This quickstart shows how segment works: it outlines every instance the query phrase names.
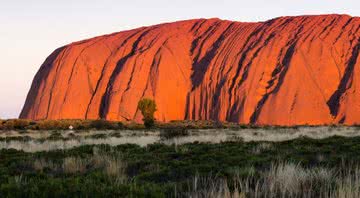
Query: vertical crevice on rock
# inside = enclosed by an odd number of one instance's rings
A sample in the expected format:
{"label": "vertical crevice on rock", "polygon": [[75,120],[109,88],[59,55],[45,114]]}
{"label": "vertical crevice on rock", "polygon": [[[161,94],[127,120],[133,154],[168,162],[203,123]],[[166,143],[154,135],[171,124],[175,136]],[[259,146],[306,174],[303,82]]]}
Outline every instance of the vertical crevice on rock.
{"label": "vertical crevice on rock", "polygon": [[50,108],[53,94],[53,90],[56,83],[58,77],[58,73],[59,69],[61,66],[59,66],[63,63],[63,59],[65,55],[65,54],[70,47],[71,46],[69,46],[64,49],[62,54],[60,56],[60,60],[59,58],[58,63],[55,70],[55,76],[53,80],[53,82],[51,86],[51,88],[49,92],[50,94],[48,102],[46,114],[45,119],[49,119]]}
{"label": "vertical crevice on rock", "polygon": [[353,79],[353,74],[354,68],[357,62],[357,59],[359,55],[360,45],[360,37],[357,44],[353,47],[352,54],[347,64],[347,66],[344,74],[341,80],[337,89],[330,98],[327,103],[329,107],[330,111],[331,114],[334,118],[337,117],[340,106],[340,100],[344,93],[351,87]]}
{"label": "vertical crevice on rock", "polygon": [[250,118],[250,122],[251,124],[255,124],[257,120],[263,106],[268,98],[270,94],[277,93],[283,83],[288,70],[293,56],[295,51],[296,42],[292,44],[291,45],[287,50],[281,64],[281,70],[274,70],[273,75],[272,73],[273,76],[277,75],[278,71],[280,73],[278,83],[276,84],[274,89],[270,92],[264,95],[263,97],[258,103],[255,109],[255,110]]}
{"label": "vertical crevice on rock", "polygon": [[111,76],[109,81],[105,92],[102,98],[100,107],[99,112],[100,118],[106,118],[106,116],[109,110],[108,107],[110,96],[113,88],[113,84],[117,76],[118,76],[127,60],[131,57],[135,55],[138,49],[138,46],[143,37],[149,33],[153,28],[148,28],[143,31],[133,44],[130,53],[125,56],[119,60]]}
{"label": "vertical crevice on rock", "polygon": [[230,23],[226,29],[222,32],[220,37],[216,40],[212,46],[211,50],[209,50],[201,60],[194,63],[192,67],[193,69],[193,73],[191,76],[192,83],[193,85],[192,90],[194,90],[201,84],[209,66],[209,65],[213,59],[216,55],[218,50],[224,41],[226,37],[225,36],[226,32],[230,29],[233,24],[232,22],[231,25]]}
{"label": "vertical crevice on rock", "polygon": [[[108,67],[109,60],[121,49],[128,43],[130,39],[137,35],[140,32],[136,31],[135,32],[131,34],[126,38],[124,40],[115,50],[113,50],[104,63],[102,67],[102,70],[99,78],[96,84],[95,89],[91,97],[87,106],[86,115],[85,113],[85,118],[88,119],[88,114],[95,96],[98,93],[99,87],[102,81],[107,79],[103,79],[105,74],[105,72]],[[99,110],[98,115],[99,116],[97,117],[102,118]],[[110,83],[108,82],[105,84],[107,85]],[[110,80],[109,78],[108,80]],[[101,109],[100,107],[99,109]]]}

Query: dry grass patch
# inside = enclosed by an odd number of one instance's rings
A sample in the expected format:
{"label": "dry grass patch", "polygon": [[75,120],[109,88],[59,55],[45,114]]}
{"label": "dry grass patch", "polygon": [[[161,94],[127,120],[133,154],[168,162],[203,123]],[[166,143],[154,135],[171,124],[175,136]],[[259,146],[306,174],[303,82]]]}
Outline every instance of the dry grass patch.
{"label": "dry grass patch", "polygon": [[33,170],[40,172],[47,170],[51,172],[61,172],[67,174],[85,174],[90,171],[99,170],[111,178],[115,178],[116,182],[120,183],[124,183],[127,179],[126,173],[127,163],[122,160],[121,156],[117,153],[107,153],[100,151],[94,146],[94,151],[92,155],[85,157],[73,156],[64,158],[61,164],[42,158],[37,159],[32,162],[32,166]]}
{"label": "dry grass patch", "polygon": [[219,197],[232,198],[236,197],[273,198],[304,197],[339,198],[356,198],[360,197],[360,169],[358,168],[352,171],[344,172],[337,172],[334,170],[321,167],[307,168],[302,167],[301,165],[288,162],[282,162],[278,163],[274,163],[269,170],[263,172],[258,176],[250,175],[248,178],[236,177],[232,180],[232,185],[228,185],[228,180],[223,178],[211,177],[203,177],[195,176],[189,183],[188,192],[178,195],[184,195],[187,197]]}
{"label": "dry grass patch", "polygon": [[85,173],[87,169],[88,160],[87,159],[83,159],[78,157],[68,157],[64,159],[62,167],[63,168],[63,172],[68,174],[81,173]]}

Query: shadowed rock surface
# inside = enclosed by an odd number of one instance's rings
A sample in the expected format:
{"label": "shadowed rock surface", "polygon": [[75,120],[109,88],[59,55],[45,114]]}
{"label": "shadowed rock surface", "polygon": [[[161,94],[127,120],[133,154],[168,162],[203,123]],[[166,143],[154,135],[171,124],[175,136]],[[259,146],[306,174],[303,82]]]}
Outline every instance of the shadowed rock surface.
{"label": "shadowed rock surface", "polygon": [[157,120],[164,121],[188,119],[195,120],[217,120],[244,123],[286,125],[343,123],[348,124],[360,123],[360,18],[343,15],[323,15],[317,16],[282,17],[263,22],[253,23],[234,22],[215,19],[204,19],[175,22],[140,28],[102,36],[70,44],[54,51],[46,60],[36,75],[19,118],[42,119],[97,119],[102,118],[110,120],[141,120],[141,114],[137,109],[137,103],[141,98],[146,97],[155,99],[158,109],[155,116]]}

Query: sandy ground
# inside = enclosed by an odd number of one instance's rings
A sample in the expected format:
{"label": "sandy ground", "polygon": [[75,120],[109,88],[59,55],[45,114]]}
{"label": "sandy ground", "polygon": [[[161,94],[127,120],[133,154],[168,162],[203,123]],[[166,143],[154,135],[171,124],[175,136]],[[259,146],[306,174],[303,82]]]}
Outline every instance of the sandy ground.
{"label": "sandy ground", "polygon": [[[113,146],[130,143],[144,146],[155,143],[163,143],[169,145],[173,144],[178,145],[187,143],[198,142],[217,143],[229,141],[245,141],[243,142],[256,141],[279,142],[295,139],[301,137],[306,137],[316,139],[320,139],[335,136],[353,137],[360,136],[360,128],[354,127],[300,127],[297,128],[251,129],[232,130],[234,129],[213,129],[189,130],[188,135],[169,138],[162,137],[159,130],[150,131],[138,130],[123,130],[119,131],[109,130],[65,131],[1,131],[0,134],[0,149],[10,149],[23,150],[26,152],[33,152],[54,150],[61,149],[68,149],[83,145],[88,145],[107,144]],[[56,134],[58,138],[50,139]],[[17,138],[24,138],[22,139],[15,139]]]}

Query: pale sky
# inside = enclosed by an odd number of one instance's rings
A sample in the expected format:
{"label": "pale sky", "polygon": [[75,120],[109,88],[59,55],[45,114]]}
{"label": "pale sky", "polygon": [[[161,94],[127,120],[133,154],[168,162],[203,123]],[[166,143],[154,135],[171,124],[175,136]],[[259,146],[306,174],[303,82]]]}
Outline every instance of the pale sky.
{"label": "pale sky", "polygon": [[14,118],[18,117],[35,74],[46,57],[55,49],[71,42],[113,32],[130,29],[137,27],[179,20],[195,18],[218,18],[239,21],[262,21],[281,16],[305,15],[310,14],[329,14],[334,13],[360,16],[360,0],[354,0],[222,0],[90,0],[0,0],[0,118]]}

